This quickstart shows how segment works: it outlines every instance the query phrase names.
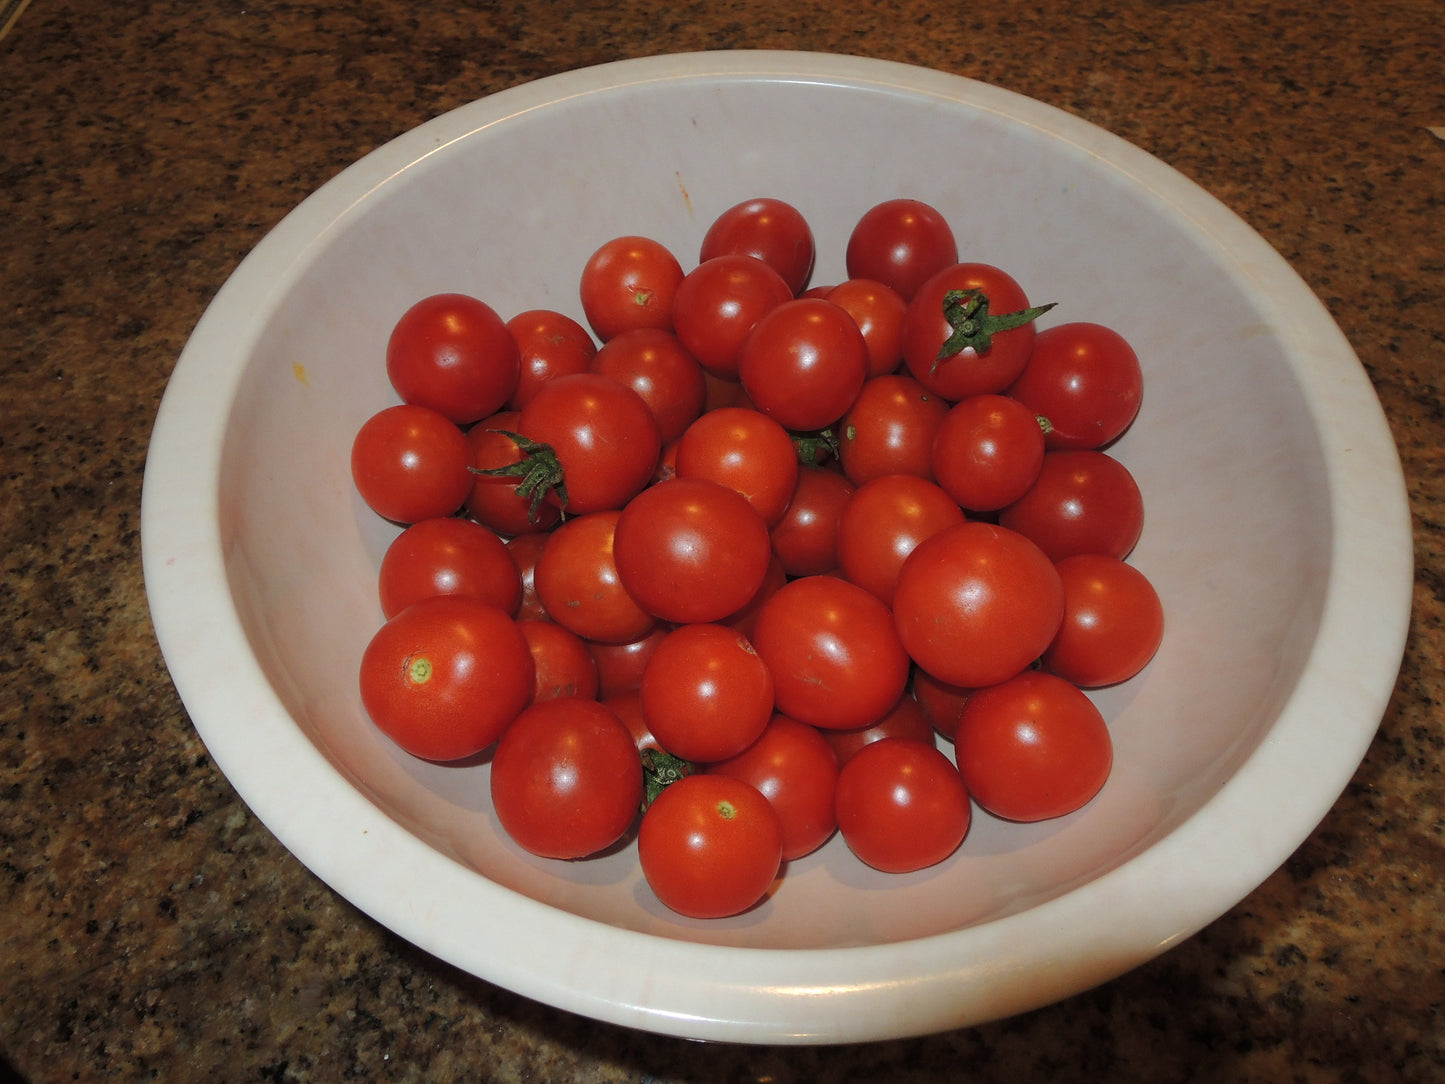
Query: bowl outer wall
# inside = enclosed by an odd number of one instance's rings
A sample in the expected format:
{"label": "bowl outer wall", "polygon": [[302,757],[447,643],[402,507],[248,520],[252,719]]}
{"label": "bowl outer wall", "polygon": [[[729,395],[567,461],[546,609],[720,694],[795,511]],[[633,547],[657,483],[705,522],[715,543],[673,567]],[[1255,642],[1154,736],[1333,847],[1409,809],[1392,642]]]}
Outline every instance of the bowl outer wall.
{"label": "bowl outer wall", "polygon": [[[530,997],[596,1018],[670,1034],[748,1042],[824,1042],[897,1037],[981,1022],[1034,1008],[1118,975],[1201,928],[1255,888],[1315,827],[1358,765],[1387,701],[1403,646],[1410,603],[1410,523],[1397,457],[1372,389],[1327,312],[1274,250],[1217,201],[1139,149],[1053,108],[955,76],[859,58],[759,51],[650,58],[567,73],[503,92],[429,122],[381,148],[330,182],[274,229],[224,286],[185,349],[158,415],[143,500],[142,533],[147,586],[159,639],[179,691],[216,762],[264,824],[317,875],[389,928],[459,967]],[[487,125],[563,99],[633,82],[716,77],[893,87],[965,103],[1086,148],[1198,225],[1233,258],[1290,348],[1310,410],[1320,420],[1331,501],[1331,556],[1320,627],[1296,690],[1263,740],[1213,798],[1163,840],[1061,898],[955,932],[882,946],[813,950],[754,949],[695,943],[606,926],[499,887],[416,838],[352,785],[301,732],[260,666],[227,592],[227,545],[217,493],[224,433],[249,343],[234,341],[235,320],[265,317],[286,285],[286,274],[352,205],[413,163]],[[1283,809],[1260,803],[1282,792],[1300,797]],[[385,860],[387,878],[358,873]],[[257,748],[266,750],[264,776],[256,771]]]}

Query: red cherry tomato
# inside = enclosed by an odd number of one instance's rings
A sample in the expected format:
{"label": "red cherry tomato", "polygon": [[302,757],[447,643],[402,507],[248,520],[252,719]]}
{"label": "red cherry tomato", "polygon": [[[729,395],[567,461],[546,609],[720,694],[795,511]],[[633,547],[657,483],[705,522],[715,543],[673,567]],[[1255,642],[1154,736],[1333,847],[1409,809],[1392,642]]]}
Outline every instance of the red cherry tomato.
{"label": "red cherry tomato", "polygon": [[949,408],[948,402],[928,391],[911,377],[894,374],[869,379],[839,426],[839,460],[846,475],[856,486],[886,474],[906,473],[933,480],[932,451],[935,436]]}
{"label": "red cherry tomato", "polygon": [[1053,326],[1037,333],[1029,362],[1008,392],[1036,414],[1047,418],[1051,427],[1045,439],[1049,449],[1096,449],[1105,446],[1122,434],[1135,419],[1142,399],[1143,384],[1140,363],[1130,344],[1116,331],[1094,323],[1078,322]]}
{"label": "red cherry tomato", "polygon": [[1134,676],[1151,660],[1163,640],[1164,616],[1159,596],[1146,576],[1135,567],[1107,555],[1085,554],[1064,559],[1056,565],[1064,587],[1065,606],[1062,626],[1042,659],[1046,669],[1085,688],[1115,684]]}
{"label": "red cherry tomato", "polygon": [[555,504],[543,503],[533,511],[532,500],[518,492],[519,478],[485,472],[514,465],[522,461],[526,455],[510,434],[517,432],[520,424],[520,413],[504,410],[473,425],[465,434],[472,451],[472,486],[465,503],[466,512],[479,523],[503,535],[513,536],[545,530],[554,526],[560,517],[560,511]]}
{"label": "red cherry tomato", "polygon": [[614,644],[586,641],[597,667],[599,686],[598,696],[604,700],[639,687],[646,663],[662,640],[671,632],[671,626],[656,625],[645,634],[632,641]]}
{"label": "red cherry tomato", "polygon": [[894,288],[873,280],[856,278],[847,280],[830,289],[824,296],[831,302],[845,309],[854,318],[867,345],[869,362],[868,373],[871,378],[895,372],[902,362],[902,325],[908,304]]}
{"label": "red cherry tomato", "polygon": [[568,520],[553,532],[535,564],[534,581],[537,597],[550,618],[585,639],[609,643],[629,643],[642,637],[657,624],[654,615],[642,608],[624,586],[614,556],[615,538],[620,512],[598,512]]}
{"label": "red cherry tomato", "polygon": [[616,335],[600,349],[591,362],[591,371],[607,376],[632,389],[649,407],[658,425],[660,439],[664,444],[672,442],[701,414],[706,396],[706,386],[701,366],[673,333],[653,328],[639,328]]}
{"label": "red cherry tomato", "polygon": [[857,489],[843,506],[838,522],[837,563],[845,578],[870,592],[886,604],[891,605],[898,576],[907,558],[922,541],[943,530],[966,521],[956,502],[936,484],[913,475],[897,474],[873,479]]}
{"label": "red cherry tomato", "polygon": [[893,199],[875,205],[862,216],[850,234],[845,256],[848,275],[852,278],[866,278],[881,282],[896,290],[907,302],[932,274],[957,262],[958,250],[953,232],[944,216],[932,206],[917,200]]}
{"label": "red cherry tomato", "polygon": [[517,621],[527,641],[533,659],[535,676],[533,702],[564,697],[598,698],[599,681],[597,664],[585,641],[562,626],[550,620],[533,618]]}
{"label": "red cherry tomato", "polygon": [[518,620],[548,616],[536,594],[535,571],[537,561],[550,539],[550,533],[530,533],[516,536],[506,542],[506,547],[519,572],[522,588],[521,600],[515,614]]}
{"label": "red cherry tomato", "polygon": [[999,523],[1028,537],[1055,562],[1080,553],[1102,553],[1122,560],[1132,551],[1142,532],[1144,512],[1142,495],[1132,475],[1122,463],[1100,450],[1047,452],[1034,485],[1017,501],[999,512]]}
{"label": "red cherry tomato", "polygon": [[739,373],[739,350],[744,339],[761,317],[794,296],[788,285],[772,267],[749,255],[720,255],[706,260],[684,277],[677,290],[673,305],[673,322],[677,335],[707,372],[721,378],[737,380]]}
{"label": "red cherry tomato", "polygon": [[792,500],[800,469],[790,433],[770,417],[747,407],[724,407],[704,413],[685,431],[676,449],[677,476],[710,480],[727,486],[742,494],[771,528],[780,519]]}
{"label": "red cherry tomato", "polygon": [[906,873],[938,864],[956,851],[967,834],[971,819],[969,797],[958,771],[944,754],[929,743],[894,737],[874,742],[857,751],[842,767],[837,780],[836,811],[840,831],[853,854],[868,865],[885,872]]}
{"label": "red cherry tomato", "polygon": [[869,726],[842,731],[834,730],[818,731],[832,750],[839,765],[844,764],[864,746],[889,737],[906,738],[928,744],[933,744],[935,731],[919,702],[905,694],[883,718]]}
{"label": "red cherry tomato", "polygon": [[843,509],[854,492],[854,485],[839,472],[825,468],[804,467],[799,470],[791,501],[771,531],[771,548],[787,574],[794,577],[817,575],[834,571],[838,568],[838,531]]}
{"label": "red cherry tomato", "polygon": [[546,309],[533,309],[517,314],[505,324],[519,347],[520,373],[517,387],[506,404],[508,410],[518,411],[529,401],[539,387],[554,377],[588,371],[591,360],[597,352],[597,346],[586,329],[576,321],[562,313]]}
{"label": "red cherry tomato", "polygon": [[490,788],[494,811],[510,838],[529,853],[556,859],[578,859],[594,854],[616,843],[635,821],[642,797],[642,767],[631,733],[609,709],[593,700],[565,697],[540,701],[522,712],[501,737],[491,763]]}
{"label": "red cherry tomato", "polygon": [[684,275],[680,263],[666,247],[652,239],[636,236],[622,236],[606,242],[585,263],[580,282],[580,299],[585,317],[598,338],[605,342],[623,331],[643,327],[672,330],[672,308],[675,292]]}
{"label": "red cherry tomato", "polygon": [[933,478],[961,507],[978,512],[995,511],[1021,498],[1037,479],[1045,453],[1045,435],[1036,416],[1024,404],[1003,395],[985,394],[968,397],[956,403],[943,419],[936,434],[932,451]]}
{"label": "red cherry tomato", "polygon": [[500,316],[484,302],[460,293],[431,295],[410,307],[397,322],[389,338],[386,354],[387,373],[403,401],[428,407],[463,426],[501,410],[517,387],[520,369],[518,346]]}
{"label": "red cherry tomato", "polygon": [[725,626],[710,624],[681,625],[659,644],[646,665],[640,688],[645,723],[661,747],[681,759],[698,762],[720,761],[736,755],[759,738],[773,713],[773,682],[770,672],[745,637]]}
{"label": "red cherry tomato", "polygon": [[1003,819],[1030,822],[1060,817],[1085,805],[1103,787],[1112,766],[1112,744],[1105,721],[1088,696],[1071,683],[1049,673],[1028,670],[1003,683],[974,692],[961,713],[955,747],[958,766],[970,794],[985,810]]}
{"label": "red cherry tomato", "polygon": [[738,356],[739,376],[744,389],[757,408],[790,430],[818,431],[838,420],[853,404],[868,374],[867,344],[852,317],[838,306],[821,299],[796,299],[775,307],[759,319],[743,341]]}
{"label": "red cherry tomato", "polygon": [[437,596],[416,602],[385,623],[367,644],[360,665],[360,690],[363,706],[377,727],[411,755],[437,761],[453,761],[476,755],[494,742],[530,700],[533,688],[533,661],[525,638],[510,615],[484,602],[463,596]]}
{"label": "red cherry tomato", "polygon": [[762,900],[773,884],[781,867],[782,833],[780,818],[769,801],[752,785],[726,775],[697,774],[685,777],[665,787],[643,815],[638,838],[639,859],[646,882],[661,903],[684,916],[701,919],[727,917],[747,910]]}
{"label": "red cherry tomato", "polygon": [[702,241],[699,258],[700,263],[725,255],[744,255],[755,258],[771,267],[784,282],[792,296],[802,292],[810,278],[815,258],[815,244],[812,232],[805,218],[797,208],[778,199],[765,197],[748,200],[726,210],[712,223]]}
{"label": "red cherry tomato", "polygon": [[388,520],[406,524],[453,514],[463,503],[472,489],[471,448],[459,426],[428,407],[405,404],[382,409],[362,424],[354,439],[351,454],[352,477],[359,493],[371,509]]}
{"label": "red cherry tomato", "polygon": [[913,696],[936,732],[950,741],[954,739],[963,706],[973,690],[944,682],[923,670],[915,666],[911,684]]}
{"label": "red cherry tomato", "polygon": [[517,611],[522,597],[521,579],[516,565],[502,540],[484,527],[464,519],[447,517],[421,521],[406,528],[389,546],[381,562],[378,579],[380,601],[384,617],[391,618],[418,599],[445,594],[465,595],[485,601],[511,615]]}

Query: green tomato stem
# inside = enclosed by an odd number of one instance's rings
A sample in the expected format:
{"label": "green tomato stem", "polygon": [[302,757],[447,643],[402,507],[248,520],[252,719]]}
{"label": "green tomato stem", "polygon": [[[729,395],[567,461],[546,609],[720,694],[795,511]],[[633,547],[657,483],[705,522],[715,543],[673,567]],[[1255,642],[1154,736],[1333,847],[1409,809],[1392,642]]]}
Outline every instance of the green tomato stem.
{"label": "green tomato stem", "polygon": [[564,471],[555,451],[550,445],[534,441],[520,434],[504,430],[488,430],[500,433],[512,440],[524,455],[518,462],[501,467],[491,468],[470,467],[472,473],[491,476],[512,477],[521,479],[514,492],[529,500],[529,517],[533,523],[537,523],[537,513],[549,493],[555,493],[560,507],[565,516],[567,501]]}
{"label": "green tomato stem", "polygon": [[1002,315],[994,315],[989,312],[989,298],[979,289],[949,290],[943,298],[943,314],[953,331],[942,345],[932,367],[935,371],[939,363],[970,348],[977,354],[988,349],[994,334],[1023,327],[1054,307],[1055,302]]}

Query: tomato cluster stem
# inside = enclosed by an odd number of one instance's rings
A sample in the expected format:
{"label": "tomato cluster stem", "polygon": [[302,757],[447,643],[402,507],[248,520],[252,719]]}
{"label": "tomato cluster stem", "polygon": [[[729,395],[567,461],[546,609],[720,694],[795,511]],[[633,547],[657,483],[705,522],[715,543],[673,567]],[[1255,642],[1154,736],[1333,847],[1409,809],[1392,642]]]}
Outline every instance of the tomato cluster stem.
{"label": "tomato cluster stem", "polygon": [[986,293],[979,289],[948,290],[943,299],[943,314],[953,331],[942,345],[934,362],[934,369],[941,362],[970,348],[977,354],[989,348],[994,334],[1023,327],[1054,307],[1055,302],[1001,315],[994,315],[989,312],[989,299]]}
{"label": "tomato cluster stem", "polygon": [[517,494],[529,500],[529,517],[536,523],[538,510],[550,492],[555,494],[560,508],[565,514],[567,499],[564,471],[555,451],[550,445],[532,440],[520,434],[506,430],[489,430],[500,433],[512,440],[524,455],[518,462],[495,468],[470,467],[473,473],[492,476],[513,477],[521,479],[516,488]]}

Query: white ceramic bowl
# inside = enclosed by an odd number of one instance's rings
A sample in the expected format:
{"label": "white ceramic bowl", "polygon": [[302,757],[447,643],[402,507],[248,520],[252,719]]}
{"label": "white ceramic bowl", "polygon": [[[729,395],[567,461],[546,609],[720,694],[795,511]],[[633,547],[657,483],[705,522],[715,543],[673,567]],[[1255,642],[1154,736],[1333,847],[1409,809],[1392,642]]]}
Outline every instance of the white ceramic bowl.
{"label": "white ceramic bowl", "polygon": [[[352,165],[297,208],[245,260],[201,319],[176,368],[154,430],[142,504],[144,564],[154,621],[174,682],[216,762],[262,821],[314,872],[378,921],[442,959],[521,994],[603,1020],[676,1035],[751,1042],[826,1042],[894,1037],[962,1026],[1035,1008],[1118,975],[1192,934],[1248,894],[1310,833],[1348,781],[1378,724],[1398,667],[1410,604],[1411,528],[1397,456],[1370,384],[1327,312],[1276,252],[1221,204],[1146,153],[1053,108],[962,78],[883,62],[810,53],[739,52],[659,57],[570,72],[499,93],[424,124]],[[351,437],[367,415],[394,401],[382,355],[389,328],[407,305],[432,291],[470,291],[506,314],[546,305],[580,317],[576,278],[590,251],[615,234],[647,233],[693,262],[705,226],[724,208],[758,194],[790,200],[808,216],[821,246],[815,283],[841,280],[845,237],[865,208],[895,195],[926,199],[952,219],[964,256],[1006,267],[1034,298],[1061,302],[1046,320],[1095,319],[1121,330],[1141,355],[1147,388],[1141,418],[1114,451],[1133,471],[1147,500],[1147,529],[1132,559],[1158,586],[1169,618],[1164,647],[1142,676],[1098,695],[1116,742],[1116,770],[1101,796],[1077,815],[1030,827],[978,817],[960,852],[940,866],[901,878],[866,870],[838,839],[793,867],[770,902],[736,919],[696,923],[672,915],[649,897],[631,850],[570,865],[531,858],[504,839],[487,803],[487,768],[426,765],[399,752],[366,721],[356,690],[357,659],[380,619],[374,573],[393,529],[363,507],[347,473]]]}

